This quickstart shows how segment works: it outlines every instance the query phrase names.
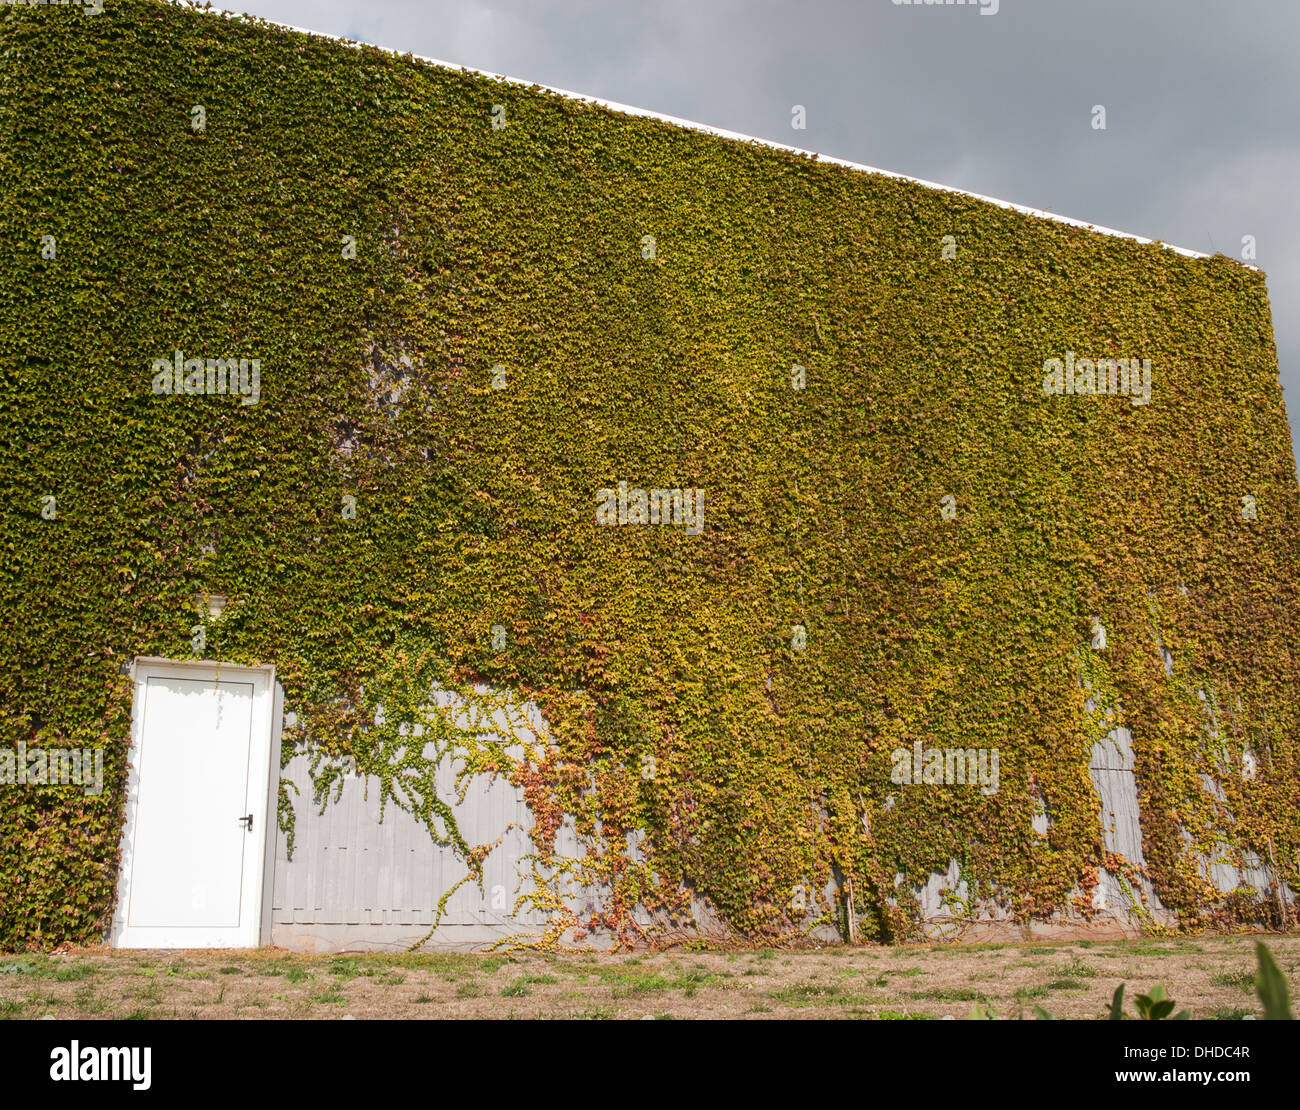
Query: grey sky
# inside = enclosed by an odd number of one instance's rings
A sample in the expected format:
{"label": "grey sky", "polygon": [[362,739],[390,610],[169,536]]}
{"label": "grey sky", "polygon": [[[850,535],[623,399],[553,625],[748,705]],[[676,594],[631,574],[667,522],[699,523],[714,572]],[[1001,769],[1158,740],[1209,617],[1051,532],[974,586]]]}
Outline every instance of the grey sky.
{"label": "grey sky", "polygon": [[[1198,250],[1241,258],[1242,236],[1256,236],[1258,265],[1267,275],[1283,382],[1294,430],[1300,411],[1300,207],[1296,202],[1300,171],[1300,4],[1289,0],[999,0],[995,16],[975,6],[902,6],[883,0],[383,0],[225,0],[222,6],[281,22],[608,99],[958,187]],[[807,129],[791,129],[791,107],[807,107]],[[1106,105],[1107,130],[1093,130],[1091,108]]]}

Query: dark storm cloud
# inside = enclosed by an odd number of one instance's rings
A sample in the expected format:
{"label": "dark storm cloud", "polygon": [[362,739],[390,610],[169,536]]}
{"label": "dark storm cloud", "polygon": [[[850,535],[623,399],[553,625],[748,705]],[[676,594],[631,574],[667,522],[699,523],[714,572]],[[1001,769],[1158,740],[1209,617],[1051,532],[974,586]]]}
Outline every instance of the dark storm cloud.
{"label": "dark storm cloud", "polygon": [[[993,16],[974,6],[897,5],[888,0],[812,0],[785,3],[720,0],[641,0],[631,3],[542,0],[244,0],[264,18],[605,98],[959,187],[1206,252],[1240,257],[1243,235],[1255,236],[1273,307],[1283,385],[1294,399],[1300,379],[1300,315],[1290,309],[1300,292],[1300,216],[1294,199],[1300,168],[1300,80],[1293,56],[1300,39],[1300,6],[1289,0],[1000,0]],[[791,108],[807,108],[807,130],[791,129]],[[1093,130],[1091,108],[1106,106],[1107,129]]]}

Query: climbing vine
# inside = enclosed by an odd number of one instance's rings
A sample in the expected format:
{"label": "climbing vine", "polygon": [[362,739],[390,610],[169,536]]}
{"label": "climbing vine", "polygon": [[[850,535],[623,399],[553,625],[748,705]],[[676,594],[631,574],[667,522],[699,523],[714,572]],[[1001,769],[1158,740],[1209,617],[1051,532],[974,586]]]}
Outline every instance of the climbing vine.
{"label": "climbing vine", "polygon": [[[1285,919],[1280,898],[1217,890],[1203,871],[1211,853],[1300,889],[1298,494],[1263,275],[1221,256],[1200,259],[756,144],[733,141],[463,71],[156,0],[107,0],[101,16],[62,6],[0,8],[0,581],[0,747],[104,749],[105,790],[0,785],[0,948],[95,940],[110,922],[123,816],[134,656],[193,657],[199,593],[231,599],[203,631],[203,658],[275,665],[294,719],[283,751],[311,755],[315,797],[280,796],[281,829],[357,774],[464,860],[472,884],[495,845],[470,843],[438,781],[500,776],[522,791],[533,817],[528,878],[514,904],[549,914],[545,944],[602,936],[626,945],[705,927],[735,938],[798,938],[829,927],[864,940],[900,941],[920,930],[918,890],[955,860],[968,893],[943,895],[953,917],[991,908],[1021,922],[1087,910],[1100,868],[1152,888],[1184,927]],[[1106,853],[1088,761],[1101,726],[1132,730],[1146,869]],[[1043,365],[1067,354],[1151,360],[1152,398],[1043,395]],[[891,752],[925,746],[999,750],[997,790],[892,782]],[[598,490],[702,490],[703,528],[597,524]],[[259,359],[259,397],[157,393],[157,359]],[[566,821],[586,850],[570,858],[555,848]],[[599,889],[597,908],[576,912],[566,891]]]}

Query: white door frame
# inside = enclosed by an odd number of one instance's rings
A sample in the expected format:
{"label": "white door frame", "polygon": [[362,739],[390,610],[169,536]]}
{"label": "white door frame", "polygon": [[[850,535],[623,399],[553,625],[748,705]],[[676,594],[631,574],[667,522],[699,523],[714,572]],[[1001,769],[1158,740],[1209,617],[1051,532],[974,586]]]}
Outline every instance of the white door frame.
{"label": "white door frame", "polygon": [[[115,912],[108,939],[111,946],[126,948],[175,948],[254,947],[269,941],[269,910],[273,872],[267,861],[273,859],[277,812],[282,691],[275,679],[275,666],[244,666],[208,660],[181,661],[155,657],[138,657],[131,666],[134,688],[130,763]],[[237,928],[212,929],[189,927],[133,927],[128,924],[135,839],[138,826],[139,774],[147,689],[149,678],[174,678],[194,680],[233,680],[253,685],[249,765],[248,796],[255,823],[245,854],[246,863],[241,888],[240,922]],[[231,814],[232,830],[239,815]]]}

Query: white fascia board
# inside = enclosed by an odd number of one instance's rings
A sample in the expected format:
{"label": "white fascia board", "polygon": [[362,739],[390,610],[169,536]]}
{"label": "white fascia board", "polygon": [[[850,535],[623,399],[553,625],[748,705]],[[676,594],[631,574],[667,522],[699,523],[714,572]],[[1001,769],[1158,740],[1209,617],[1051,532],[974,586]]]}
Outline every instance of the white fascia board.
{"label": "white fascia board", "polygon": [[[858,171],[911,182],[933,190],[963,196],[1024,214],[1143,244],[1155,244],[1188,258],[1209,258],[1207,254],[1073,218],[843,159],[653,111],[458,64],[279,23],[254,15],[231,11],[213,6],[209,9],[197,9],[201,12],[256,20],[262,24],[336,42],[357,49],[367,46],[400,58],[408,57],[443,69],[463,71],[530,90],[541,89],[565,98],[600,106],[621,114],[659,120],[679,127],[728,139],[785,151]],[[1252,270],[1258,267],[1241,264]]]}

